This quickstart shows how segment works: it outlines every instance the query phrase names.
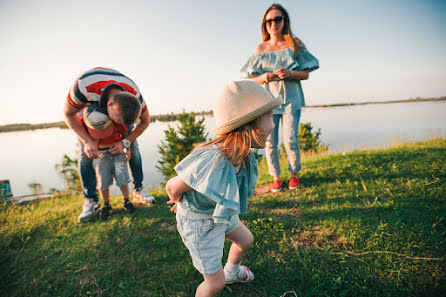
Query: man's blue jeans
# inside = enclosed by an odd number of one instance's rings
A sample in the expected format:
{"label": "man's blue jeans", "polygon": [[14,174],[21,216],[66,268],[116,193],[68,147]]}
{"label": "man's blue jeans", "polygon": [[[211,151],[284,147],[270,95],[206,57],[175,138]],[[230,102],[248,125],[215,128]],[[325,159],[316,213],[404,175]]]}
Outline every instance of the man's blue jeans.
{"label": "man's blue jeans", "polygon": [[[81,180],[83,194],[85,198],[90,198],[96,201],[100,200],[96,191],[97,183],[95,172],[92,163],[93,159],[87,157],[84,151],[82,141],[81,144],[81,154],[79,162],[79,169]],[[142,160],[137,141],[136,140],[131,143],[131,156],[129,162],[130,167],[134,183],[134,188],[138,189],[142,187],[143,177]]]}

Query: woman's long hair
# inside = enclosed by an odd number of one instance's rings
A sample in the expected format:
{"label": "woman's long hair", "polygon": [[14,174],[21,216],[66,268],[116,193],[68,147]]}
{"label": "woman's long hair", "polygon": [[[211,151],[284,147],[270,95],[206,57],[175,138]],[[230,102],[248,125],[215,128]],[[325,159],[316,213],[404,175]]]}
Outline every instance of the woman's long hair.
{"label": "woman's long hair", "polygon": [[262,148],[266,140],[266,138],[257,124],[257,119],[234,130],[219,136],[215,139],[210,141],[198,144],[194,149],[201,148],[210,145],[217,145],[227,159],[235,166],[243,165],[245,159],[249,156],[251,148]]}
{"label": "woman's long hair", "polygon": [[280,10],[284,19],[283,22],[284,22],[282,32],[284,39],[289,45],[293,49],[295,59],[297,56],[299,46],[302,42],[298,38],[294,36],[291,30],[289,16],[286,10],[279,4],[272,4],[266,11],[263,17],[261,28],[262,37],[262,41],[265,42],[271,38],[266,28],[266,22],[265,24],[266,17],[269,12],[274,9]]}

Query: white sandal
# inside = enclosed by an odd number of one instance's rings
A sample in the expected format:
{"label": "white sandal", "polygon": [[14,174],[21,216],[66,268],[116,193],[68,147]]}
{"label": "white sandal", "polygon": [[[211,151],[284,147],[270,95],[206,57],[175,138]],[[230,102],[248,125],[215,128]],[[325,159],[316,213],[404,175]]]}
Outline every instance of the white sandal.
{"label": "white sandal", "polygon": [[255,277],[254,273],[247,267],[242,265],[241,264],[240,269],[240,270],[237,276],[231,273],[227,273],[225,269],[225,274],[226,284],[230,284],[238,282],[243,283],[245,283],[253,281]]}

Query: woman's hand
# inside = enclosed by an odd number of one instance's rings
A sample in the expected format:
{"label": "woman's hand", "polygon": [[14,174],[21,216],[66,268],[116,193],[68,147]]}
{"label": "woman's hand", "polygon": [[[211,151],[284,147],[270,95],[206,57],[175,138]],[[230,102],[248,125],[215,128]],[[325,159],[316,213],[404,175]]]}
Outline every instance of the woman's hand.
{"label": "woman's hand", "polygon": [[264,82],[265,83],[273,81],[277,76],[275,73],[269,72],[265,72],[267,73],[262,74],[262,78]]}
{"label": "woman's hand", "polygon": [[273,73],[282,80],[284,79],[293,78],[293,72],[290,70],[286,68],[281,68],[277,70]]}

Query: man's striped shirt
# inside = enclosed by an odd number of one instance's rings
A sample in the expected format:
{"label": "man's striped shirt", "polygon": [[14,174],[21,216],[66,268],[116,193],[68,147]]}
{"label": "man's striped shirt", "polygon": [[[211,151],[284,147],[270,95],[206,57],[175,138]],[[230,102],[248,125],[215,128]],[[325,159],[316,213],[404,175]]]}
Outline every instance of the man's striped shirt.
{"label": "man's striped shirt", "polygon": [[75,107],[82,108],[91,103],[95,102],[100,104],[105,107],[108,99],[106,94],[110,87],[113,86],[120,88],[121,90],[129,92],[135,95],[140,101],[143,113],[147,108],[145,102],[137,86],[132,80],[116,70],[98,67],[87,71],[79,75],[72,87],[67,98],[68,102]]}

